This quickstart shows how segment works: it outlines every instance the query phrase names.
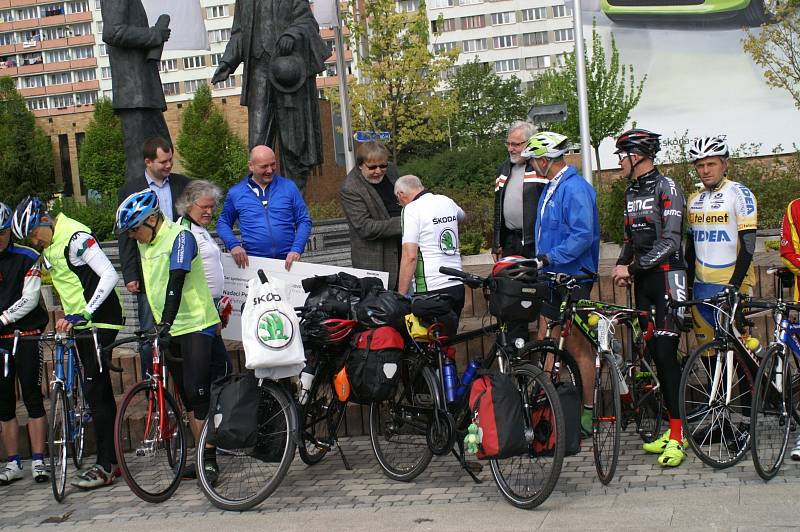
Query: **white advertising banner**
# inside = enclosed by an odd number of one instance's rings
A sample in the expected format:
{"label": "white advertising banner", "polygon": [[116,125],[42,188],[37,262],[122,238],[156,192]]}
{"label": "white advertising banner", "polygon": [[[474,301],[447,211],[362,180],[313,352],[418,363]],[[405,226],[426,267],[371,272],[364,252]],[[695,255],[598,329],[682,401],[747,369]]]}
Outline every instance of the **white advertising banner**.
{"label": "white advertising banner", "polygon": [[292,307],[298,307],[304,305],[306,296],[301,284],[302,280],[311,277],[345,272],[358,277],[375,277],[381,279],[385,287],[388,283],[388,273],[376,271],[337,266],[297,262],[292,265],[291,271],[285,271],[284,260],[249,257],[249,268],[240,269],[229,254],[223,252],[222,261],[225,281],[223,293],[232,299],[233,310],[228,326],[221,332],[224,339],[241,341],[241,311],[247,295],[247,284],[250,279],[257,278],[259,269],[263,270],[268,277],[276,277],[286,282],[289,302]]}
{"label": "white advertising banner", "polygon": [[197,0],[171,0],[167,2],[160,0],[142,0],[150,25],[153,27],[161,14],[169,15],[171,34],[169,39],[164,45],[164,50],[209,50],[209,45],[201,5]]}

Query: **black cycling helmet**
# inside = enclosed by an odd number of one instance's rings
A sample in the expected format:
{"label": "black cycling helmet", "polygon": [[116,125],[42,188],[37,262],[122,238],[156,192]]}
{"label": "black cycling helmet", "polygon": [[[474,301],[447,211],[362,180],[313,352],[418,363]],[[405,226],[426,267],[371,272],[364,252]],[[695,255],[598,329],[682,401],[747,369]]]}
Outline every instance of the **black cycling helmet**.
{"label": "black cycling helmet", "polygon": [[633,153],[642,155],[649,158],[654,158],[661,148],[660,139],[661,135],[644,129],[635,128],[624,132],[619,136],[616,142],[616,154],[623,153]]}

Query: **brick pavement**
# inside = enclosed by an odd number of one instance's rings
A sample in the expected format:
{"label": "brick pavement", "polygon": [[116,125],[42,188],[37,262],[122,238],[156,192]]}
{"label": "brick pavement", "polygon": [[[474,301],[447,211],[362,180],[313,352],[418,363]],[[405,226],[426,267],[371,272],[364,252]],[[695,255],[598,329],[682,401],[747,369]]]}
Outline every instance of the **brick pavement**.
{"label": "brick pavement", "polygon": [[[307,467],[297,458],[280,489],[252,512],[265,513],[428,505],[484,501],[497,502],[502,500],[487,468],[478,476],[485,482],[476,484],[460,469],[452,457],[435,457],[426,471],[410,483],[395,483],[382,474],[373,456],[368,437],[347,438],[342,445],[354,470],[347,472],[337,454],[331,454],[317,466]],[[184,482],[170,500],[160,505],[148,504],[135,497],[121,479],[113,487],[92,492],[69,491],[63,505],[53,500],[49,484],[35,486],[27,475],[22,481],[0,488],[3,518],[0,527],[18,528],[58,526],[61,522],[76,525],[97,525],[108,529],[109,525],[153,519],[219,516],[222,512],[211,505],[193,482]],[[590,445],[583,448],[580,454],[566,459],[558,484],[551,498],[609,495],[609,503],[618,495],[634,492],[671,490],[696,487],[725,488],[764,484],[755,472],[749,457],[736,466],[723,470],[714,470],[703,464],[690,453],[685,463],[677,469],[663,469],[655,463],[655,457],[641,452],[639,438],[630,432],[623,435],[623,446],[616,478],[606,488],[596,479]],[[770,482],[770,486],[793,484],[800,488],[800,462],[786,463],[777,477]]]}

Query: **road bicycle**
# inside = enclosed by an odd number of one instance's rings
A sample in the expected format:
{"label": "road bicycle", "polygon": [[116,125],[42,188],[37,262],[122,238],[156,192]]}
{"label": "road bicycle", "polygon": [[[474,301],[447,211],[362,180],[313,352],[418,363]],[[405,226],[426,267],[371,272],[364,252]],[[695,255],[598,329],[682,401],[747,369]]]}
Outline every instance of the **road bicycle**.
{"label": "road bicycle", "polygon": [[152,345],[152,364],[144,378],[126,393],[117,412],[114,430],[116,455],[124,481],[139,498],[151,503],[160,503],[170,498],[180,484],[186,463],[188,418],[180,403],[179,393],[174,395],[168,389],[167,357],[173,363],[180,364],[181,359],[169,355],[161,346],[163,338],[159,331],[154,329],[150,331],[136,331],[133,336],[117,340],[103,349],[109,353],[114,348],[128,343],[147,341]]}
{"label": "road bicycle", "polygon": [[797,320],[797,314],[800,310],[800,303],[783,300],[783,286],[792,287],[795,276],[786,268],[771,268],[767,272],[776,276],[779,284],[777,300],[770,302],[750,302],[751,308],[766,308],[772,311],[775,324],[773,340],[759,366],[755,381],[752,405],[751,427],[752,439],[752,457],[756,471],[765,480],[771,480],[779,471],[785,458],[791,432],[795,432],[800,421],[800,351],[800,324]]}

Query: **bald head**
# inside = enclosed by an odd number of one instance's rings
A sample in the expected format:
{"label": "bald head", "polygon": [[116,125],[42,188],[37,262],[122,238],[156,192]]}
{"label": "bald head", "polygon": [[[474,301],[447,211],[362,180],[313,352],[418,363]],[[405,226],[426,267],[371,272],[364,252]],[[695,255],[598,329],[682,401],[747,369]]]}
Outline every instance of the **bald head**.
{"label": "bald head", "polygon": [[248,165],[251,172],[253,180],[263,188],[270,184],[277,169],[275,154],[272,149],[264,145],[257,145],[251,151]]}

